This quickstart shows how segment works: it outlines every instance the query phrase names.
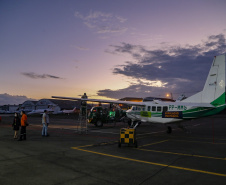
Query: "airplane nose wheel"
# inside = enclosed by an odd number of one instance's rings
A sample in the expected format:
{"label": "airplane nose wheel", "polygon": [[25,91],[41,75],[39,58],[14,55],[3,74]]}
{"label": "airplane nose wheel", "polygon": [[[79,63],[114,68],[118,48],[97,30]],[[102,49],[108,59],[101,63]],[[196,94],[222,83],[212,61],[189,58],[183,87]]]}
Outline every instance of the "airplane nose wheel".
{"label": "airplane nose wheel", "polygon": [[167,128],[167,133],[170,134],[172,133],[172,129],[169,125]]}

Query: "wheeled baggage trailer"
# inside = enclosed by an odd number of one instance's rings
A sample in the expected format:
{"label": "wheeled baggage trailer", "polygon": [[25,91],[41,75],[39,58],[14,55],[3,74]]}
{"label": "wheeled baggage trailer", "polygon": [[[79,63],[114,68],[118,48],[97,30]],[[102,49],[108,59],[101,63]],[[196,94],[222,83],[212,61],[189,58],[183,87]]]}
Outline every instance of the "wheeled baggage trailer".
{"label": "wheeled baggage trailer", "polygon": [[134,145],[137,149],[136,131],[136,129],[132,128],[121,128],[120,131],[120,139],[118,143],[118,147],[121,147],[121,143],[122,144]]}

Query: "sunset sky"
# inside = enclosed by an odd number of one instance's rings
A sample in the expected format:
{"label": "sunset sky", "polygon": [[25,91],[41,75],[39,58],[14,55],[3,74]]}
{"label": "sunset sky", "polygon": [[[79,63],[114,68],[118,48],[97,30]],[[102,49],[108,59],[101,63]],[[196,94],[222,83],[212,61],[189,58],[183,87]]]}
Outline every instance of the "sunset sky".
{"label": "sunset sky", "polygon": [[182,93],[189,96],[202,89],[214,56],[226,53],[226,0],[220,0],[87,0],[0,0],[0,105],[22,103],[27,99],[34,99],[51,98],[51,96],[61,96],[80,97],[85,91],[89,98],[105,99],[110,98],[117,99],[125,97],[145,97],[150,96],[165,97],[166,93],[172,93],[174,99]]}

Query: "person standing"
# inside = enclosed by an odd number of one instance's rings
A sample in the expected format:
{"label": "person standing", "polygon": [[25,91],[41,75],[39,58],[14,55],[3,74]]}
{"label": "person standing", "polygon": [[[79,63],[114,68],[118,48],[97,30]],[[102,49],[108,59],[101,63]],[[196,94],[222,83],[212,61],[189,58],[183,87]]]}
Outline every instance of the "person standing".
{"label": "person standing", "polygon": [[[46,115],[46,119],[47,125],[47,129],[48,131],[49,121],[49,115],[47,110]],[[47,136],[49,136],[49,133],[47,131]]]}
{"label": "person standing", "polygon": [[18,141],[26,140],[26,130],[27,120],[27,116],[24,111],[21,111],[21,116],[22,114],[21,121],[21,132],[20,139]]}
{"label": "person standing", "polygon": [[15,131],[14,134],[14,139],[17,139],[18,137],[18,133],[20,125],[21,125],[19,115],[18,113],[15,113],[12,126],[14,131]]}
{"label": "person standing", "polygon": [[46,116],[47,128],[49,125],[49,115],[47,110],[46,112]]}
{"label": "person standing", "polygon": [[48,133],[48,121],[47,123],[48,119],[47,110],[44,110],[44,112],[42,118],[42,122],[43,126],[42,131],[42,136],[46,136],[47,138],[48,134],[47,131]]}

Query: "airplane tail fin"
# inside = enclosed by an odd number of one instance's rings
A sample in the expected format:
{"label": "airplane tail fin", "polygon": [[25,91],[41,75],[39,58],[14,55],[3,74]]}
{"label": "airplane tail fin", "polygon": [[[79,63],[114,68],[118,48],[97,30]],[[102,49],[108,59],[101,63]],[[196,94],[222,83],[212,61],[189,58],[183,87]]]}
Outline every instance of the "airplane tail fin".
{"label": "airplane tail fin", "polygon": [[208,75],[205,85],[202,91],[182,101],[186,102],[205,103],[209,103],[215,106],[225,105],[225,54],[223,55],[215,56]]}
{"label": "airplane tail fin", "polygon": [[213,63],[210,70],[208,77],[203,90],[202,99],[203,102],[208,102],[215,106],[225,104],[225,55],[222,55],[214,57]]}

